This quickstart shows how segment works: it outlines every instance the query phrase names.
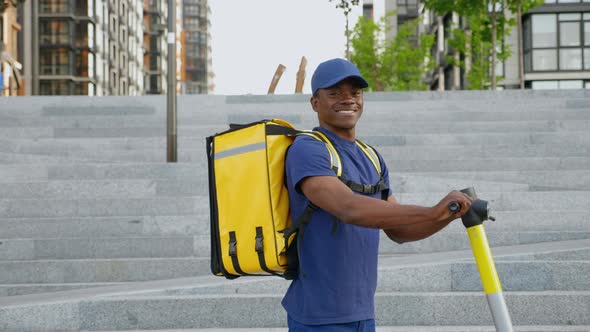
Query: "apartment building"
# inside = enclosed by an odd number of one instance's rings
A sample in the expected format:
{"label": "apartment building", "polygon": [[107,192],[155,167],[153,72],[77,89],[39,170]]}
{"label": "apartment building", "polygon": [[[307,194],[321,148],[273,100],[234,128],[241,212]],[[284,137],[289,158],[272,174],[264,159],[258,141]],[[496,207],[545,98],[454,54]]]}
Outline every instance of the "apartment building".
{"label": "apartment building", "polygon": [[[523,16],[523,37],[524,75],[525,87],[535,89],[578,89],[583,88],[590,89],[590,0],[546,0],[544,4],[533,9]],[[513,53],[518,54],[517,48]]]}
{"label": "apartment building", "polygon": [[0,0],[0,96],[14,96],[23,94],[22,84],[23,82],[20,73],[22,65],[19,61],[18,37],[22,28],[17,19],[18,8],[20,1],[8,1]]}
{"label": "apartment building", "polygon": [[214,75],[212,71],[210,21],[210,16],[211,12],[207,0],[182,0],[182,9],[180,41],[181,46],[180,73],[180,93],[185,94],[201,94],[212,93],[215,87],[213,83]]}
{"label": "apartment building", "polygon": [[167,91],[168,53],[166,33],[167,31],[167,17],[168,7],[167,1],[163,0],[143,0],[143,74],[145,83],[144,92],[147,94],[165,94]]}
{"label": "apartment building", "polygon": [[[91,96],[114,95],[141,95],[151,90],[151,86],[147,85],[144,66],[146,48],[158,43],[144,44],[144,24],[145,4],[156,1],[128,0],[40,0],[25,2],[19,20],[23,28],[22,46],[25,95],[86,95]],[[166,73],[166,64],[164,59],[151,69],[165,79]],[[164,19],[166,12],[161,10],[162,4],[157,14]],[[162,32],[159,36],[161,43],[165,43],[165,37]],[[165,88],[165,83],[158,83]]]}
{"label": "apartment building", "polygon": [[[503,78],[498,84],[498,89],[511,89],[520,88],[521,80],[525,87],[531,89],[563,89],[590,88],[590,0],[547,0],[543,4],[522,15],[522,53],[519,49],[518,30],[515,26],[510,33],[502,42],[511,48],[511,56],[506,60],[496,62],[496,74]],[[419,32],[437,35],[431,52],[438,66],[424,80],[430,85],[432,90],[458,90],[467,89],[469,84],[464,70],[446,59],[453,57],[456,63],[470,59],[459,59],[459,55],[455,53],[449,45],[449,34],[453,27],[467,28],[463,19],[453,12],[440,17],[425,9],[420,0],[371,0],[363,2],[363,15],[377,19],[390,10],[395,10],[397,15],[389,20],[394,28],[387,37],[391,38],[396,32],[395,28],[405,21],[422,15],[422,25]]]}

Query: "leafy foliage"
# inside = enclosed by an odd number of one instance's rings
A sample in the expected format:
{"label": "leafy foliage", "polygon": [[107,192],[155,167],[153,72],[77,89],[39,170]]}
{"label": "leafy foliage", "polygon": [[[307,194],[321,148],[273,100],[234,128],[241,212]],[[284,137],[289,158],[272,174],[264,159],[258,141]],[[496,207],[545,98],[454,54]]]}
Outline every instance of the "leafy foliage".
{"label": "leafy foliage", "polygon": [[494,69],[496,61],[503,61],[510,57],[510,46],[504,43],[505,37],[510,34],[512,28],[517,24],[517,20],[508,16],[506,12],[515,13],[520,5],[523,13],[544,2],[542,0],[426,0],[425,4],[427,8],[434,10],[439,16],[453,11],[465,19],[466,27],[453,27],[445,33],[452,35],[449,42],[463,59],[467,58],[471,59],[471,65],[468,69],[465,60],[457,64],[467,71],[468,89],[485,89],[490,87],[495,88],[495,83],[503,78],[497,77]]}
{"label": "leafy foliage", "polygon": [[352,48],[351,61],[356,64],[363,76],[368,78],[371,90],[376,91],[393,91],[426,90],[430,87],[423,82],[424,75],[433,68],[434,62],[430,54],[430,50],[434,42],[434,35],[425,34],[419,37],[417,31],[419,19],[408,21],[399,27],[395,38],[388,40],[383,38],[385,32],[391,28],[387,19],[392,12],[377,23],[372,20],[361,17],[355,26],[352,33]]}

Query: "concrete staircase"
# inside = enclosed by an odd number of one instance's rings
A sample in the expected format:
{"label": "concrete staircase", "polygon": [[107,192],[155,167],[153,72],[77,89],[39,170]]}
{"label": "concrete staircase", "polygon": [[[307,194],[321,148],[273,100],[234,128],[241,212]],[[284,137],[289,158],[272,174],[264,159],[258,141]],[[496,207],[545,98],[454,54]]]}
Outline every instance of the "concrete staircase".
{"label": "concrete staircase", "polygon": [[[301,128],[312,128],[317,120],[308,103],[309,96],[179,96],[179,163],[166,164],[165,96],[89,98],[67,97],[0,98],[0,331],[61,330],[115,331],[120,330],[246,330],[285,331],[286,315],[278,303],[289,282],[274,278],[241,278],[232,282],[209,275],[209,212],[205,136],[227,129],[227,123],[242,123],[275,117],[286,119]],[[590,92],[580,91],[549,91],[369,93],[357,134],[380,151],[389,165],[394,192],[400,203],[434,205],[447,191],[473,186],[481,198],[490,201],[497,221],[485,224],[516,331],[590,331],[590,113]],[[382,237],[376,320],[381,331],[494,331],[463,225],[458,221],[432,237],[419,242],[397,245]]]}

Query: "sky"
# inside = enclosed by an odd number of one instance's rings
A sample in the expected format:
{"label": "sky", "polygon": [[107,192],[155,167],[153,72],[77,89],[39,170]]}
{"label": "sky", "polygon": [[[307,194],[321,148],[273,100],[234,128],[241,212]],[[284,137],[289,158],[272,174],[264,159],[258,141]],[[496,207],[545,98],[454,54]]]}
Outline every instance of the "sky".
{"label": "sky", "polygon": [[[212,60],[215,88],[214,94],[221,95],[267,94],[273,76],[279,64],[283,64],[286,68],[275,90],[275,94],[291,94],[295,92],[296,77],[302,57],[306,56],[307,64],[303,93],[311,93],[310,82],[313,71],[320,63],[333,57],[345,57],[345,18],[341,9],[336,8],[336,1],[320,0],[212,0],[208,2],[211,9],[211,36]],[[359,5],[351,14],[351,27],[362,11]]]}

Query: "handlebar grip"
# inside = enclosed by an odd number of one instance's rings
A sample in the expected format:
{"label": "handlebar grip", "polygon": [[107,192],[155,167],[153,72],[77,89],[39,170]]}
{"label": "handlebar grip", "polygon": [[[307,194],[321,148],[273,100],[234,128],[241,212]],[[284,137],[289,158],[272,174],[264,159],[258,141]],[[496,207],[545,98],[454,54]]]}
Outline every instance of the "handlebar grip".
{"label": "handlebar grip", "polygon": [[461,209],[461,205],[458,202],[454,201],[450,203],[449,202],[448,208],[452,213],[456,213],[457,212]]}

